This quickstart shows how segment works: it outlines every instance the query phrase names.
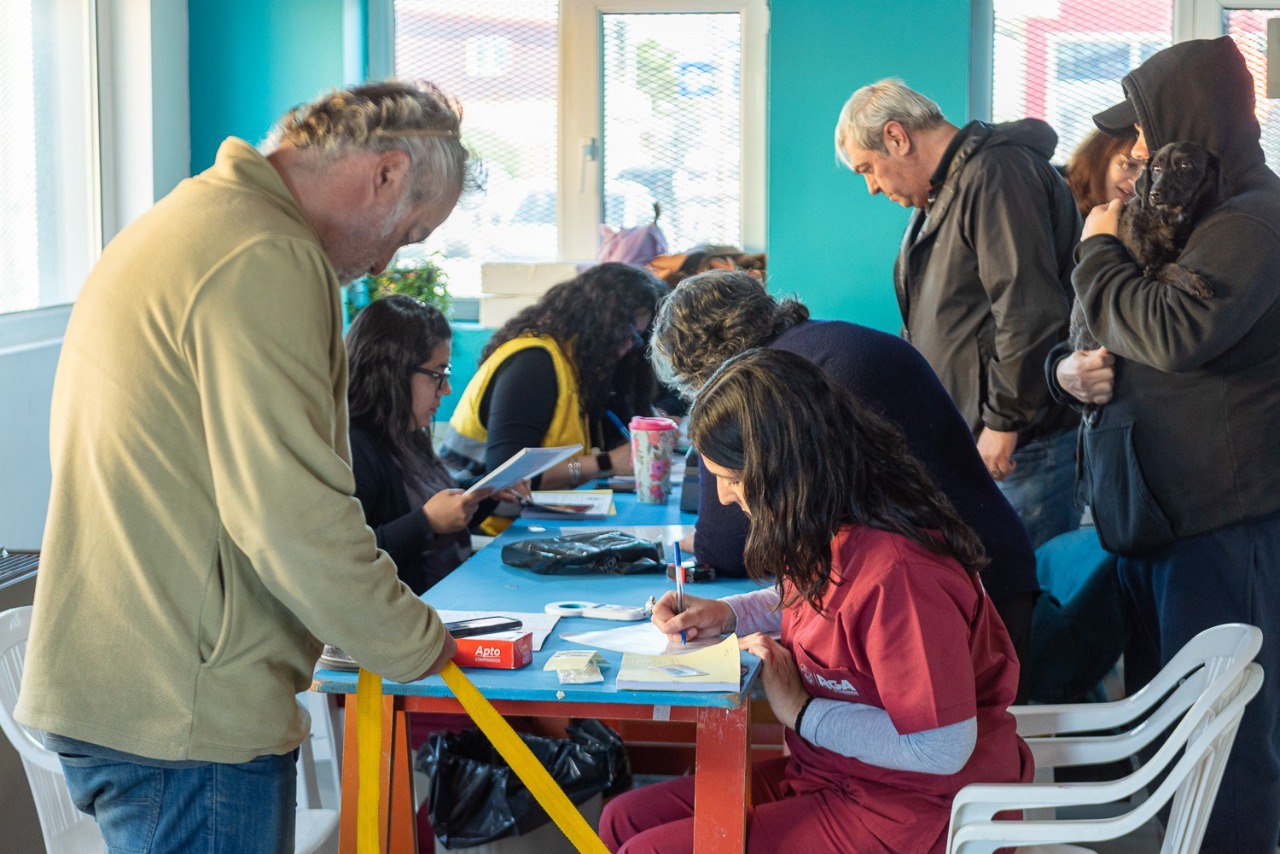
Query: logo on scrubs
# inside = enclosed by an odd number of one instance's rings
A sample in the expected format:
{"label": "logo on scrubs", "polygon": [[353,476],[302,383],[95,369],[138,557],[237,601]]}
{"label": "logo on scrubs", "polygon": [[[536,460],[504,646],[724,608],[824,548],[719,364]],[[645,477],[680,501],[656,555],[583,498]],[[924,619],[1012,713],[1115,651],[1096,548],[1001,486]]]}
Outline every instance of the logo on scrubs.
{"label": "logo on scrubs", "polygon": [[800,669],[801,675],[808,684],[815,684],[828,691],[849,696],[858,696],[858,691],[846,677],[838,682],[834,680],[826,678],[821,675],[812,673],[805,665],[801,664]]}

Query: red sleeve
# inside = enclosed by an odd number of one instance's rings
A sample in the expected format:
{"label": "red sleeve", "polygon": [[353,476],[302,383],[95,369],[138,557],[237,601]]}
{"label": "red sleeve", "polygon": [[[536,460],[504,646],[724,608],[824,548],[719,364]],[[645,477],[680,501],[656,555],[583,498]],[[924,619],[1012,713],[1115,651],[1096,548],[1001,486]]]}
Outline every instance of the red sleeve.
{"label": "red sleeve", "polygon": [[969,616],[975,594],[952,567],[933,565],[917,560],[893,565],[875,582],[861,628],[865,653],[883,706],[899,734],[903,735],[958,723],[977,715],[975,679],[971,653]]}

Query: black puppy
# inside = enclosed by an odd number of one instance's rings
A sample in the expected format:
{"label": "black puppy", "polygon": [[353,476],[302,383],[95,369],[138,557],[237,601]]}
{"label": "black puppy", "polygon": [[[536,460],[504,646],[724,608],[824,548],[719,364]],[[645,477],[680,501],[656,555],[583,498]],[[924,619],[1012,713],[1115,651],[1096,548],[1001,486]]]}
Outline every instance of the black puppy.
{"label": "black puppy", "polygon": [[[1225,186],[1218,158],[1198,143],[1184,141],[1167,144],[1158,150],[1136,182],[1135,193],[1122,210],[1118,225],[1118,237],[1137,263],[1144,268],[1144,276],[1202,299],[1213,297],[1213,289],[1207,281],[1194,271],[1174,263],[1181,252],[1195,224],[1225,198]],[[1073,307],[1070,328],[1070,344],[1076,350],[1096,349],[1099,345],[1085,325],[1082,308],[1077,300]]]}

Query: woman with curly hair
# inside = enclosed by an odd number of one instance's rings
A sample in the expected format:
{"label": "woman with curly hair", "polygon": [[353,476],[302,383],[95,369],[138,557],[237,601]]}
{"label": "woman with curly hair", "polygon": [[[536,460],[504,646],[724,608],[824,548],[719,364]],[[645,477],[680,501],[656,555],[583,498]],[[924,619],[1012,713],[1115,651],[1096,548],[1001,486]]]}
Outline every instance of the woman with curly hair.
{"label": "woman with curly hair", "polygon": [[604,263],[552,288],[532,306],[523,310],[496,331],[482,352],[480,368],[468,385],[448,426],[443,453],[447,464],[471,479],[495,468],[525,447],[580,446],[583,452],[543,473],[540,486],[548,489],[571,488],[600,475],[631,474],[630,447],[614,421],[625,423],[633,414],[650,414],[655,387],[652,371],[644,356],[645,335],[666,287],[648,271],[622,263]]}
{"label": "woman with curly hair", "polygon": [[357,496],[379,546],[393,558],[400,578],[419,596],[471,556],[468,525],[475,516],[486,515],[493,503],[480,510],[480,502],[489,495],[488,491],[465,495],[433,450],[430,428],[441,401],[450,393],[451,330],[445,317],[434,307],[407,296],[395,295],[374,301],[357,316],[347,334],[351,444]]}
{"label": "woman with curly hair", "polygon": [[[742,648],[760,657],[765,696],[786,733],[790,756],[755,764],[751,788],[753,811],[748,836],[748,851],[943,851],[952,798],[967,784],[1030,781],[1033,760],[1007,709],[1014,699],[1018,668],[1012,644],[976,574],[986,561],[979,541],[910,453],[901,432],[867,409],[808,360],[787,351],[758,348],[729,360],[700,390],[690,415],[690,435],[717,484],[719,500],[739,506],[753,521],[744,557],[752,578],[776,582],[767,588],[717,601],[684,596],[685,610],[677,615],[673,592],[657,603],[653,622],[673,637],[737,632]],[[602,837],[611,850],[631,853],[692,851],[694,778],[686,777],[625,793],[607,804],[601,823]]]}
{"label": "woman with curly hair", "polygon": [[[724,362],[750,348],[765,347],[793,352],[821,367],[834,382],[905,433],[909,449],[983,543],[990,562],[983,579],[1019,651],[1023,652],[1030,636],[1032,608],[1038,588],[1034,551],[1019,517],[992,480],[974,445],[972,434],[944,388],[920,353],[900,338],[849,322],[810,320],[808,309],[795,299],[775,299],[758,279],[738,271],[710,271],[685,279],[666,298],[654,322],[651,349],[657,373],[691,396]],[[704,471],[700,481],[699,509],[693,546],[698,559],[713,566],[719,575],[745,575],[744,548],[748,538],[749,519],[735,506],[718,502],[714,478]]]}

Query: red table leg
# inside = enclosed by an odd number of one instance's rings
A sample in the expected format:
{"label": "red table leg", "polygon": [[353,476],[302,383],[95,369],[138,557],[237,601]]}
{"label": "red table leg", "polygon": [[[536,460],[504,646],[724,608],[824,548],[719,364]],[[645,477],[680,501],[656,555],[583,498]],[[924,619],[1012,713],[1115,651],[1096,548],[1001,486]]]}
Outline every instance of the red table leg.
{"label": "red table leg", "polygon": [[700,853],[743,852],[746,846],[746,821],[750,801],[749,706],[745,703],[736,709],[709,708],[700,710],[697,723],[694,850]]}
{"label": "red table leg", "polygon": [[[392,854],[417,854],[417,845],[412,772],[412,757],[409,745],[404,699],[398,696],[384,696],[382,700],[383,736],[380,754],[379,826],[382,836],[378,850]],[[355,695],[348,695],[346,722],[344,730],[344,758],[339,841],[341,854],[357,854],[356,820],[359,778],[358,773],[357,722]]]}

